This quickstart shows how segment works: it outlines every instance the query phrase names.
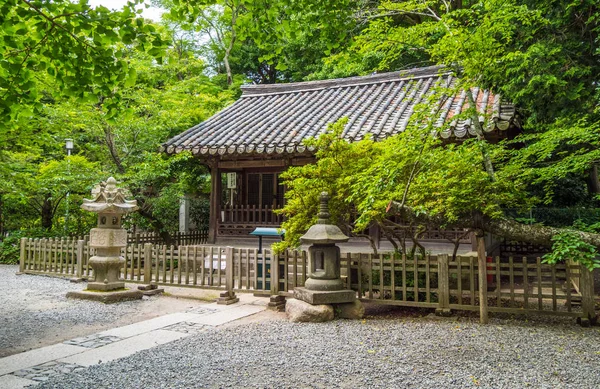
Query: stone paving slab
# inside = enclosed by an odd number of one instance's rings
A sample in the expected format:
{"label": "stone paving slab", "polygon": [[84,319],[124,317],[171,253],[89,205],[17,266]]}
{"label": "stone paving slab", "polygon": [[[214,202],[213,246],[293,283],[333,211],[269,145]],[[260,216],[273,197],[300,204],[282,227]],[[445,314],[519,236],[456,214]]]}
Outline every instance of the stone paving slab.
{"label": "stone paving slab", "polygon": [[91,349],[81,353],[57,360],[60,362],[76,364],[85,366],[89,366],[107,362],[128,356],[137,352],[154,347],[158,345],[170,342],[191,335],[185,333],[172,331],[160,330],[143,333],[96,349]]}
{"label": "stone paving slab", "polygon": [[[0,376],[17,371],[45,363],[54,360],[80,353],[89,349],[78,346],[64,344],[60,343],[54,345],[32,350],[25,352],[13,355],[0,359]],[[4,377],[0,377],[1,381]]]}
{"label": "stone paving slab", "polygon": [[77,338],[72,339],[62,342],[65,344],[75,345],[87,348],[96,348],[104,346],[108,344],[123,340],[122,337],[111,335],[93,334],[88,336]]}
{"label": "stone paving slab", "polygon": [[86,368],[76,364],[71,364],[54,361],[51,361],[46,363],[17,371],[13,373],[15,376],[39,382],[45,381],[52,377],[62,374],[66,374],[83,370]]}
{"label": "stone paving slab", "polygon": [[237,308],[223,311],[208,315],[202,315],[197,317],[193,317],[187,320],[194,323],[203,324],[211,326],[218,326],[226,323],[232,321],[263,311],[265,308],[261,306],[249,305],[243,305],[235,307]]}
{"label": "stone paving slab", "polygon": [[13,355],[0,359],[0,389],[11,388],[19,389],[35,383],[34,379],[41,381],[52,375],[71,372],[83,367],[110,361],[128,356],[139,351],[205,331],[213,327],[263,311],[269,300],[249,294],[239,294],[240,302],[229,306],[213,304],[178,313],[170,314],[80,338],[75,338],[62,343]]}
{"label": "stone paving slab", "polygon": [[141,322],[100,332],[99,335],[106,336],[117,336],[123,338],[127,338],[145,333],[165,327],[174,324],[196,318],[198,315],[191,313],[183,313],[176,313],[162,316]]}
{"label": "stone paving slab", "polygon": [[186,313],[190,313],[202,315],[203,314],[210,314],[218,312],[219,310],[212,308],[201,307],[197,307],[186,311]]}
{"label": "stone paving slab", "polygon": [[23,378],[10,374],[6,375],[0,376],[0,389],[19,389],[27,387],[29,385],[33,385],[37,382],[27,379]]}
{"label": "stone paving slab", "polygon": [[190,334],[196,334],[207,330],[208,326],[201,324],[190,322],[181,322],[163,328],[163,330],[173,331],[185,333]]}

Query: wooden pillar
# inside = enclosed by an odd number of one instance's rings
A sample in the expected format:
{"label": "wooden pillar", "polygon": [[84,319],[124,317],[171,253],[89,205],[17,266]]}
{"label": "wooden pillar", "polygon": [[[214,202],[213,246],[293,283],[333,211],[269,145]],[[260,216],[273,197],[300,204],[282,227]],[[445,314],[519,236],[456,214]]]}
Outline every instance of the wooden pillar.
{"label": "wooden pillar", "polygon": [[149,284],[151,283],[152,279],[152,248],[154,246],[150,243],[145,243],[143,247],[144,251],[144,283]]}
{"label": "wooden pillar", "polygon": [[211,184],[210,207],[209,226],[208,243],[213,244],[216,242],[220,215],[221,189],[221,176],[217,160],[210,166],[211,172]]}
{"label": "wooden pillar", "polygon": [[476,235],[477,243],[478,265],[479,292],[480,314],[480,324],[487,324],[488,322],[487,290],[487,269],[484,234],[483,231],[478,231]]}
{"label": "wooden pillar", "polygon": [[439,308],[436,309],[436,314],[440,316],[449,316],[451,312],[449,307],[450,301],[449,297],[450,292],[449,285],[449,260],[447,254],[442,254],[437,256],[438,264],[438,298]]}
{"label": "wooden pillar", "polygon": [[83,277],[83,273],[84,251],[85,240],[78,240],[77,243],[76,259],[77,261],[76,274],[76,278],[80,279],[81,278]]}
{"label": "wooden pillar", "polygon": [[27,242],[27,238],[23,237],[20,240],[20,250],[19,271],[18,275],[19,274],[23,273],[25,271],[26,265],[27,252],[26,248]]}
{"label": "wooden pillar", "polygon": [[217,304],[224,305],[229,305],[237,302],[240,300],[236,296],[234,290],[234,252],[233,247],[226,247],[226,265],[225,269],[226,283],[226,291],[221,293],[219,298],[217,300]]}
{"label": "wooden pillar", "polygon": [[582,307],[583,315],[580,321],[580,324],[585,327],[589,327],[591,325],[596,323],[597,317],[595,313],[594,288],[593,273],[581,264],[580,269],[580,290],[582,301]]}

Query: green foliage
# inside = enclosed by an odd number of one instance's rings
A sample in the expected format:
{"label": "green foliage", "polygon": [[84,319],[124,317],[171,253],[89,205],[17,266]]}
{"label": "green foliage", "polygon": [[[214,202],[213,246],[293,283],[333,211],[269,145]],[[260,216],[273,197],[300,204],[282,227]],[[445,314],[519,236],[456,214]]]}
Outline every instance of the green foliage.
{"label": "green foliage", "polygon": [[[318,197],[318,193],[325,190],[331,194],[330,204],[333,223],[338,224],[346,231],[358,234],[373,224],[378,224],[390,240],[395,240],[404,248],[404,238],[394,231],[397,226],[390,218],[388,213],[390,202],[394,201],[401,207],[398,211],[413,227],[411,233],[416,233],[424,227],[430,225],[445,226],[474,227],[473,217],[478,214],[493,219],[503,217],[502,208],[531,203],[535,199],[528,199],[524,191],[525,185],[512,172],[499,170],[496,174],[496,180],[491,180],[484,168],[480,142],[470,139],[459,144],[443,144],[437,135],[444,127],[436,127],[430,104],[425,103],[416,108],[413,116],[405,131],[399,134],[377,142],[368,138],[350,144],[341,137],[347,121],[341,120],[329,127],[329,131],[315,140],[308,141],[307,145],[315,149],[317,159],[316,163],[288,169],[282,177],[287,185],[286,204],[281,212],[287,217],[282,226],[286,231],[286,241],[274,245],[277,250],[298,245],[300,236],[315,222]],[[436,101],[439,95],[435,94],[426,101]]]}
{"label": "green foliage", "polygon": [[266,2],[253,2],[234,0],[217,0],[195,3],[179,0],[156,0],[160,4],[171,11],[165,18],[180,25],[183,30],[194,31],[209,41],[202,49],[204,58],[208,58],[213,70],[232,78],[234,74],[242,74],[256,83],[269,83],[291,81],[300,81],[311,73],[322,72],[322,57],[339,51],[349,43],[350,31],[358,31],[362,25],[353,16],[359,7],[357,3],[345,0],[328,3],[325,7],[310,1],[294,1],[282,0]]}
{"label": "green foliage", "polygon": [[[416,281],[414,271],[409,271],[405,272],[403,281],[403,271],[394,271],[394,287],[399,288],[406,287],[406,301],[414,301],[415,297],[414,286],[422,288],[426,285],[427,273],[418,271]],[[371,283],[375,292],[384,292],[379,289],[382,286],[389,289],[392,285],[392,272],[389,270],[383,270],[383,280],[381,277],[381,273],[379,269],[373,269],[371,272]],[[437,288],[438,282],[437,273],[430,273],[430,288]],[[404,295],[402,291],[395,291],[393,300],[404,300]],[[425,292],[418,292],[419,301],[425,301],[427,297]],[[363,273],[362,285],[368,285],[368,275]],[[430,301],[437,302],[437,295],[432,293],[430,296]],[[389,262],[390,258],[386,255],[383,262]],[[363,294],[369,292],[363,288]],[[396,253],[397,259],[401,253]],[[385,296],[386,299],[392,296]],[[413,257],[418,259],[418,256]],[[405,279],[405,285],[403,282]]]}
{"label": "green foliage", "polygon": [[20,234],[15,234],[4,238],[0,243],[0,264],[15,264],[19,262],[20,248]]}
{"label": "green foliage", "polygon": [[[168,158],[158,152],[161,142],[204,120],[239,96],[240,77],[236,77],[236,84],[224,88],[203,73],[206,67],[203,61],[195,57],[194,48],[180,41],[172,44],[160,64],[148,53],[127,49],[120,57],[137,76],[129,82],[118,85],[119,101],[107,95],[101,99],[89,100],[55,94],[45,94],[38,109],[39,115],[17,121],[5,132],[0,132],[0,139],[8,146],[0,150],[0,205],[3,217],[3,227],[7,230],[42,227],[52,233],[78,235],[86,233],[95,222],[92,215],[79,209],[83,198],[88,196],[92,185],[112,175],[129,185],[142,206],[144,215],[133,218],[140,226],[164,231],[176,229],[178,197],[184,193],[201,195],[207,190],[205,170],[189,154]],[[75,145],[72,157],[65,159],[64,138],[73,138]],[[41,74],[45,85],[58,89],[61,83],[49,75]],[[167,37],[176,36],[174,32],[162,26],[155,31]],[[65,198],[68,191],[70,195],[68,205]]]}
{"label": "green foliage", "polygon": [[[0,116],[3,130],[41,111],[44,92],[54,96],[69,96],[96,103],[100,97],[104,98],[109,116],[116,114],[116,108],[120,95],[119,89],[134,82],[135,70],[126,59],[128,51],[132,48],[147,52],[151,55],[160,58],[164,50],[164,41],[154,26],[145,22],[132,8],[139,0],[133,1],[119,12],[110,11],[105,7],[90,8],[86,0],[75,2],[64,0],[38,2],[7,0],[0,7],[0,18],[2,25],[0,31],[0,90],[3,97],[0,101]],[[44,76],[51,77],[56,87],[45,89]]]}
{"label": "green foliage", "polygon": [[600,260],[597,259],[597,248],[594,246],[584,242],[576,231],[566,231],[555,235],[552,239],[553,243],[552,252],[543,256],[543,262],[553,264],[560,262],[563,262],[570,259],[587,267],[590,271],[596,268],[600,268]]}

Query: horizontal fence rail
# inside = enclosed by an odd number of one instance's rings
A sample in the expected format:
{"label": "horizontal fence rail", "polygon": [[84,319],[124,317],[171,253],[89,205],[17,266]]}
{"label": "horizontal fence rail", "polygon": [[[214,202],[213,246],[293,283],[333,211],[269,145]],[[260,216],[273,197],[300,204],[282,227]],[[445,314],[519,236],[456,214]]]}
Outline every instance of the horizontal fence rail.
{"label": "horizontal fence rail", "polygon": [[[488,311],[525,314],[544,314],[579,317],[594,317],[594,293],[591,272],[582,266],[571,262],[553,265],[541,263],[540,258],[517,257],[501,258],[488,258],[485,267],[480,268],[477,257],[457,256],[455,260],[447,255],[432,255],[421,258],[409,258],[404,255],[384,253],[377,254],[347,253],[341,257],[341,271],[346,287],[356,291],[359,300],[377,303],[434,309],[442,313],[452,310],[479,310],[483,299]],[[233,292],[253,292],[258,294],[292,296],[294,288],[303,286],[308,277],[309,261],[306,251],[288,251],[275,255],[270,249],[238,248],[203,245],[162,245],[146,243],[132,244],[121,251],[124,259],[122,276],[127,282],[196,287],[227,290],[227,276],[232,277],[229,289]],[[26,273],[88,278],[93,275],[88,263],[94,252],[85,239],[34,239],[22,238],[21,243],[20,271]],[[487,285],[485,289],[480,284],[480,271]]]}
{"label": "horizontal fence rail", "polygon": [[128,234],[128,244],[142,244],[146,243],[157,244],[166,244],[172,242],[175,246],[184,245],[189,245],[206,244],[208,240],[208,230],[195,230],[197,231],[181,232],[177,232],[169,233],[170,239],[171,242],[166,242],[163,236],[155,232],[132,233]]}

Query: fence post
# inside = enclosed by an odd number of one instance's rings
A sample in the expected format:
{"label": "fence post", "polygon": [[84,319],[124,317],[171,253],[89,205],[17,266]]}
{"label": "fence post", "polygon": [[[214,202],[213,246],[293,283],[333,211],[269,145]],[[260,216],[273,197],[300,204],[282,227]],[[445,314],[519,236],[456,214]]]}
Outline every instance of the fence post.
{"label": "fence post", "polygon": [[20,240],[20,248],[19,269],[19,274],[23,273],[25,271],[27,254],[26,249],[27,238],[23,237]]}
{"label": "fence post", "polygon": [[76,278],[81,279],[83,274],[83,270],[84,250],[85,240],[78,240],[77,243],[77,261]]}
{"label": "fence post", "polygon": [[478,231],[476,236],[477,242],[478,266],[479,295],[480,313],[480,324],[488,324],[488,315],[487,282],[487,268],[485,248],[485,243],[484,236],[482,231]]}
{"label": "fence post", "polygon": [[220,296],[217,300],[217,304],[224,305],[229,305],[237,302],[240,300],[235,296],[235,292],[233,291],[234,283],[234,251],[233,247],[226,247],[226,266],[225,270],[226,274],[226,291],[220,293]]}
{"label": "fence post", "polygon": [[145,244],[144,245],[144,283],[149,284],[151,283],[152,273],[152,249],[153,245],[151,243],[147,243]]}
{"label": "fence post", "polygon": [[447,254],[442,254],[437,256],[438,266],[438,300],[439,306],[436,310],[436,314],[440,316],[450,316],[449,297],[450,292],[449,289],[449,262]]}
{"label": "fence post", "polygon": [[286,302],[285,297],[279,295],[280,282],[279,255],[274,253],[271,249],[271,258],[270,277],[271,285],[270,295],[271,293],[270,300],[267,307],[269,310],[280,311],[284,311]]}
{"label": "fence post", "polygon": [[580,291],[581,295],[583,316],[580,320],[580,324],[586,328],[597,321],[597,317],[595,313],[594,288],[593,273],[581,264],[580,269]]}

